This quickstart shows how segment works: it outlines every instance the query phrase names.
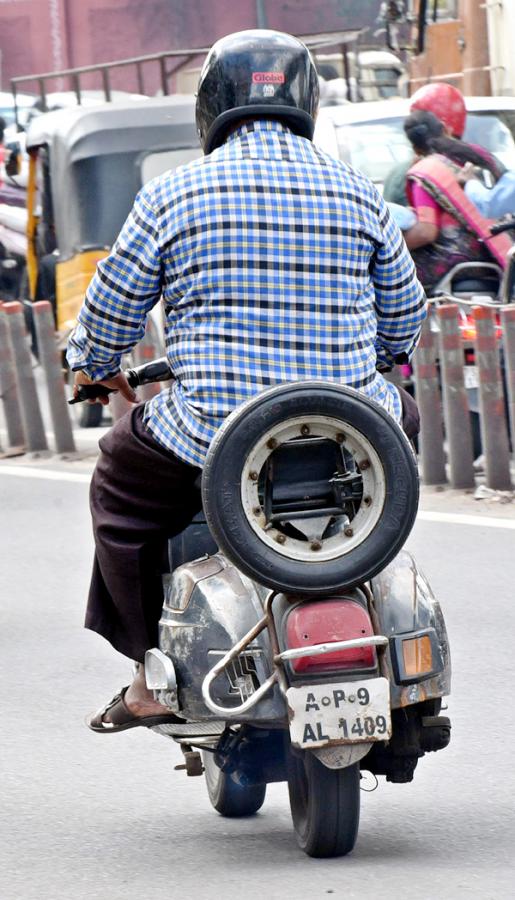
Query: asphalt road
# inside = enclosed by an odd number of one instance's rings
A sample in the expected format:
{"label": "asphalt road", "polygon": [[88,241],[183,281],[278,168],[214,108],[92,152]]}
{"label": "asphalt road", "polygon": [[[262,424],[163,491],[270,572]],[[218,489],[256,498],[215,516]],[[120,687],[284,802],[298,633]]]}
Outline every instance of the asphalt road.
{"label": "asphalt road", "polygon": [[0,657],[2,664],[1,714],[0,894],[3,900],[97,900],[192,898],[196,900],[271,898],[389,898],[501,900],[515,896],[514,705],[515,566],[513,517],[502,528],[420,520],[409,542],[444,606],[453,652],[454,684],[449,706],[454,733],[449,749],[422,759],[412,785],[387,785],[382,778],[377,791],[363,795],[360,834],[354,853],[343,860],[308,860],[295,846],[284,784],[271,786],[263,811],[252,820],[224,820],[210,809],[202,778],[189,778],[173,769],[181,754],[172,741],[141,730],[111,737],[89,733],[81,720],[130,678],[129,664],[98,637],[81,629],[91,556],[85,475],[82,481],[8,475],[0,462],[1,603]]}

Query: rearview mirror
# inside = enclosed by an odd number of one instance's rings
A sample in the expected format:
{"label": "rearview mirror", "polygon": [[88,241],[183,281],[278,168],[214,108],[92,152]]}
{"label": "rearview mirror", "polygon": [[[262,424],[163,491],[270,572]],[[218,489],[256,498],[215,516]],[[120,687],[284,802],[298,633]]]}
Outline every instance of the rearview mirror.
{"label": "rearview mirror", "polygon": [[10,177],[14,177],[20,174],[21,166],[21,152],[18,144],[6,145],[6,148],[8,154],[4,165],[5,169],[6,175]]}

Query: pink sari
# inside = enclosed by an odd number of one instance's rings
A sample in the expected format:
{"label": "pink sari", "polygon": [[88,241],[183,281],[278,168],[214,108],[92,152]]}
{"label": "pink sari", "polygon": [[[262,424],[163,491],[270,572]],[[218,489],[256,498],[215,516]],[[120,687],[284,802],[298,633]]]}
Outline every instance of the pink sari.
{"label": "pink sari", "polygon": [[493,221],[482,217],[476,208],[466,196],[456,177],[457,166],[442,155],[433,154],[416,163],[408,172],[407,193],[411,204],[413,193],[413,183],[420,184],[445,212],[449,213],[464,232],[464,237],[468,234],[483,242],[485,247],[503,269],[506,268],[508,251],[512,246],[512,242],[505,234],[494,237],[490,234],[490,227]]}

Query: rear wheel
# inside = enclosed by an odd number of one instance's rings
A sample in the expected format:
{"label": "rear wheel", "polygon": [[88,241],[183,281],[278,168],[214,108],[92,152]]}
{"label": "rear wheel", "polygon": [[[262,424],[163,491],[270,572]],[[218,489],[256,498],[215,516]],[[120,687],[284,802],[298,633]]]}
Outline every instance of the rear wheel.
{"label": "rear wheel", "polygon": [[216,764],[212,753],[205,751],[202,753],[207,788],[210,801],[214,809],[224,817],[242,817],[254,815],[262,806],[265,798],[266,790],[266,784],[243,786],[232,780],[229,776],[222,772]]}
{"label": "rear wheel", "polygon": [[344,856],[354,848],[358,832],[360,808],[360,770],[358,762],[344,769],[328,769],[310,751],[301,754],[290,754],[288,770],[288,784],[291,812],[297,841],[301,849],[310,856],[319,858]]}

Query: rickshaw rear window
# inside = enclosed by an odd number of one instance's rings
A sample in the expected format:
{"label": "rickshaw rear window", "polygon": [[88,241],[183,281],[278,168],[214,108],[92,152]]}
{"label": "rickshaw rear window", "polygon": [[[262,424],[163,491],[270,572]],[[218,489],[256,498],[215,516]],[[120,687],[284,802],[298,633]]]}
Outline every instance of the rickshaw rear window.
{"label": "rickshaw rear window", "polygon": [[[64,256],[70,255],[88,246],[112,246],[132,206],[135,196],[141,185],[136,161],[133,153],[121,153],[94,158],[89,158],[76,162],[73,166],[73,181],[76,192],[76,219],[73,200],[69,208],[71,220],[63,226],[69,229],[68,236],[64,233],[59,235],[60,246],[71,237],[72,245]],[[58,216],[56,209],[56,221]]]}
{"label": "rickshaw rear window", "polygon": [[112,246],[131,209],[135,196],[142,185],[152,178],[170,169],[173,169],[203,155],[199,147],[152,152],[142,158],[140,153],[119,153],[80,160],[73,165],[73,183],[76,193],[75,204],[72,196],[70,202],[56,214],[59,232],[59,243],[64,259],[88,246]]}
{"label": "rickshaw rear window", "polygon": [[173,170],[195,159],[199,158],[203,155],[200,147],[192,148],[174,149],[152,152],[146,155],[142,161],[141,166],[141,182],[143,184],[169,170]]}

